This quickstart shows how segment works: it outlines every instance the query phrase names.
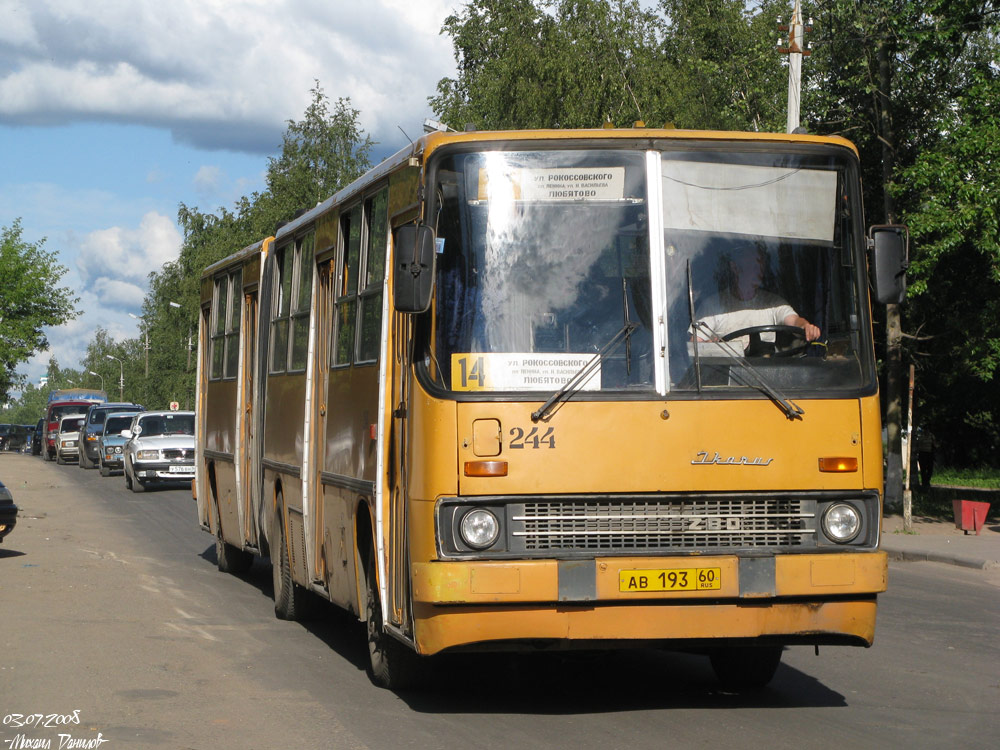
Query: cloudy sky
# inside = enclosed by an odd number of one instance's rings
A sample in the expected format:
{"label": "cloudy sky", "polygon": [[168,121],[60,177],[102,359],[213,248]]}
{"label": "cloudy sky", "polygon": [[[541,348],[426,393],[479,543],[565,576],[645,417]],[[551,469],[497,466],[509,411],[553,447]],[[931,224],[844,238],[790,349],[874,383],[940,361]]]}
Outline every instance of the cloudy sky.
{"label": "cloudy sky", "polygon": [[64,366],[77,367],[96,326],[103,326],[116,338],[137,336],[136,323],[127,313],[140,314],[149,272],[176,258],[182,241],[175,217],[181,203],[210,213],[263,186],[268,157],[277,156],[286,121],[301,119],[317,79],[331,101],[349,96],[365,131],[377,142],[376,161],[407,143],[399,128],[414,136],[431,112],[427,102],[440,78],[455,75],[451,38],[439,34],[447,13],[463,4],[457,0],[0,0],[0,226],[7,227],[20,217],[26,242],[42,240],[69,270],[62,282],[77,290],[83,315],[65,326],[47,331],[52,347],[20,370],[36,383],[52,354]]}

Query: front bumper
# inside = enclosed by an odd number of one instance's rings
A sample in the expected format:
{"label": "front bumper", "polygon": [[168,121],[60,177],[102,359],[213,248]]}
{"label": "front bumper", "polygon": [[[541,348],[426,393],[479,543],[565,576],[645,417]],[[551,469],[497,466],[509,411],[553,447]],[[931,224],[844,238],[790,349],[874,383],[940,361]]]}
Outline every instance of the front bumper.
{"label": "front bumper", "polygon": [[16,524],[17,515],[18,511],[18,507],[12,503],[0,503],[0,541],[13,530]]}
{"label": "front bumper", "polygon": [[79,460],[79,450],[77,445],[63,447],[61,445],[57,450],[57,454],[64,459],[70,459]]}
{"label": "front bumper", "polygon": [[133,461],[133,475],[142,482],[161,481],[183,481],[193,479],[195,472],[193,459],[178,461]]}
{"label": "front bumper", "polygon": [[[578,643],[669,642],[674,645],[689,645],[706,641],[766,639],[782,643],[850,643],[869,646],[874,636],[876,597],[887,586],[887,555],[883,552],[796,554],[751,557],[715,556],[599,558],[595,560],[492,562],[470,561],[413,563],[413,594],[417,644],[420,653],[431,654],[450,648],[495,646],[501,642],[551,641]],[[717,590],[670,592],[621,591],[621,571],[665,571],[716,568],[722,580]]]}
{"label": "front bumper", "polygon": [[81,443],[81,451],[85,452],[87,459],[92,462],[97,462],[100,454],[99,444],[95,441],[88,441]]}

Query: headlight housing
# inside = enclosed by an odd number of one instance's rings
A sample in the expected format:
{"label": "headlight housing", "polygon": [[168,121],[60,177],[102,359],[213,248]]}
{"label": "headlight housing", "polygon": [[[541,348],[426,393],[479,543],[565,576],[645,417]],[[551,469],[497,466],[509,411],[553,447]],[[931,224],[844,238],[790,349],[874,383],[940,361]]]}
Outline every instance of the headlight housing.
{"label": "headlight housing", "polygon": [[159,459],[159,450],[139,450],[136,455],[138,460],[155,460]]}
{"label": "headlight housing", "polygon": [[860,533],[863,525],[861,512],[853,505],[846,503],[835,503],[825,510],[822,517],[822,523],[824,532],[828,538],[837,543],[845,544],[854,540]]}
{"label": "headlight housing", "polygon": [[494,513],[484,508],[476,508],[469,511],[463,516],[459,525],[459,529],[463,542],[471,548],[476,549],[486,549],[495,543],[499,535],[500,526],[499,521]]}

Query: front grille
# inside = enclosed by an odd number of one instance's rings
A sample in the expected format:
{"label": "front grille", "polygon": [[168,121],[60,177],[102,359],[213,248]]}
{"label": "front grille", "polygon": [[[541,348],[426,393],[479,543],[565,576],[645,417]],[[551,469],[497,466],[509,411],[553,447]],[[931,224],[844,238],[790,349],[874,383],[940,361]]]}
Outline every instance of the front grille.
{"label": "front grille", "polygon": [[163,459],[169,460],[190,459],[194,457],[194,453],[193,449],[164,449],[161,451]]}
{"label": "front grille", "polygon": [[815,503],[787,497],[741,497],[696,498],[680,501],[673,499],[584,501],[551,499],[525,503],[515,508],[509,517],[513,546],[528,552],[553,551],[634,551],[707,550],[759,548],[790,548],[815,544]]}

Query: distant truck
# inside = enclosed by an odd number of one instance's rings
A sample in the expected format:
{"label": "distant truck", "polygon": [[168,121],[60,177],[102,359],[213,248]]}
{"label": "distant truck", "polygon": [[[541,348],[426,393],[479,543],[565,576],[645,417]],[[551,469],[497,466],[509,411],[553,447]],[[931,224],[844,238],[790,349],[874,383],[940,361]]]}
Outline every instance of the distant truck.
{"label": "distant truck", "polygon": [[50,392],[43,429],[42,457],[46,460],[54,460],[56,456],[56,438],[59,428],[59,422],[62,416],[77,413],[85,413],[91,404],[98,403],[106,403],[108,399],[107,395],[103,390],[85,389],[64,389]]}

